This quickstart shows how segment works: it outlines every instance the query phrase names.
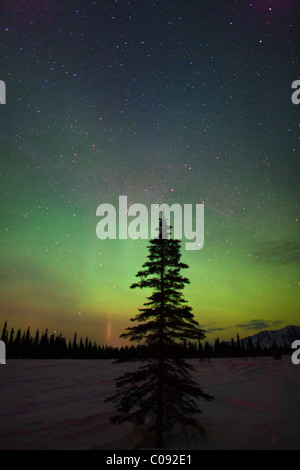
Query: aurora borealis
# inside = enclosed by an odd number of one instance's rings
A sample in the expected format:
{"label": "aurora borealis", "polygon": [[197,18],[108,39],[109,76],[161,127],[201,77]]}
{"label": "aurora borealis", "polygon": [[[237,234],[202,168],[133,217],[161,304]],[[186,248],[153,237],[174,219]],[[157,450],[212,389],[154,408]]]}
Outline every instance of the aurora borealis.
{"label": "aurora borealis", "polygon": [[205,204],[204,248],[192,251],[182,250],[182,260],[190,266],[186,274],[192,283],[183,291],[196,318],[212,342],[215,336],[228,341],[238,333],[242,337],[261,330],[300,324],[299,299],[300,282],[299,201],[299,106],[292,103],[292,83],[299,78],[297,39],[297,3],[285,0],[226,1],[164,0],[29,1],[13,0],[0,7],[1,80],[6,83],[6,104],[0,106],[0,323],[8,322],[8,327],[42,329],[91,338],[99,343],[121,345],[120,335],[146,299],[146,292],[129,289],[147,256],[147,240],[99,240],[96,235],[96,208],[103,203],[118,205],[118,196],[127,195],[129,204]]}

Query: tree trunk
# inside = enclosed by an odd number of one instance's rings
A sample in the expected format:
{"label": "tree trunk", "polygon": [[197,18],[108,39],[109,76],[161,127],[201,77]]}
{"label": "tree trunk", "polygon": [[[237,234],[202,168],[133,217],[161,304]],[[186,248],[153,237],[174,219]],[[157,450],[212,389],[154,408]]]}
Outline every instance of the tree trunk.
{"label": "tree trunk", "polygon": [[161,295],[160,316],[159,323],[159,338],[158,379],[157,419],[156,424],[156,443],[158,448],[161,448],[163,444],[163,420],[164,398],[164,366],[165,368],[164,359],[164,279],[165,263],[164,244],[164,240],[161,240],[161,277],[160,281]]}
{"label": "tree trunk", "polygon": [[158,448],[162,448],[163,444],[163,419],[164,397],[164,363],[163,358],[159,359],[158,382],[158,390],[157,409],[156,432],[156,444]]}

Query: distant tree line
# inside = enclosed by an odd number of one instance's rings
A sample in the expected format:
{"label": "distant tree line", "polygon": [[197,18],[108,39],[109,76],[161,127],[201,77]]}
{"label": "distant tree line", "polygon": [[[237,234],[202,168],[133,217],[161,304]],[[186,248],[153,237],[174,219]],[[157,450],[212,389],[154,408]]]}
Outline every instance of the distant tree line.
{"label": "distant tree line", "polygon": [[6,359],[15,358],[58,359],[95,359],[118,358],[123,351],[129,353],[129,348],[118,348],[110,346],[102,346],[98,345],[87,338],[78,338],[76,332],[72,340],[68,340],[60,334],[54,333],[49,333],[48,329],[42,332],[37,329],[34,335],[31,335],[30,326],[23,332],[19,328],[16,332],[14,328],[9,331],[7,327],[7,322],[5,321],[0,339],[6,343]]}
{"label": "distant tree line", "polygon": [[[26,331],[16,330],[12,328],[8,331],[7,321],[5,321],[0,339],[6,343],[6,358],[10,359],[14,358],[53,359],[125,359],[129,357],[136,358],[146,357],[150,354],[148,348],[144,346],[133,346],[115,347],[107,345],[99,345],[88,338],[79,338],[75,332],[73,338],[68,340],[60,334],[54,333],[49,333],[48,329],[40,333],[38,328],[33,336],[29,326]],[[184,342],[178,345],[176,349],[178,355],[187,358],[206,358],[272,356],[277,359],[286,354],[290,355],[292,352],[291,346],[287,345],[280,347],[275,342],[269,347],[254,346],[250,338],[245,342],[241,341],[238,334],[236,341],[232,338],[230,342],[222,341],[216,338],[214,344],[210,344],[207,340],[203,345],[201,341],[195,342]]]}
{"label": "distant tree line", "polygon": [[207,357],[249,357],[268,356],[272,356],[276,359],[280,359],[282,355],[291,354],[292,350],[290,345],[286,344],[282,346],[277,345],[275,339],[270,346],[263,347],[260,344],[254,345],[250,336],[245,340],[241,340],[238,333],[235,341],[232,337],[230,341],[220,341],[219,338],[215,338],[214,346],[206,342],[203,348],[199,352]]}

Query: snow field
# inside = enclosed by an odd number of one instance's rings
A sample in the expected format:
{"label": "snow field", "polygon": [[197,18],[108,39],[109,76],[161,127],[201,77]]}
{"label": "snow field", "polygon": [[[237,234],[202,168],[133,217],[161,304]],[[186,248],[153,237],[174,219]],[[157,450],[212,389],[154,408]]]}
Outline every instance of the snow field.
{"label": "snow field", "polygon": [[[134,431],[129,424],[118,426],[110,424],[109,418],[115,411],[112,403],[105,404],[104,399],[115,392],[115,379],[125,371],[134,370],[138,364],[115,364],[109,360],[7,360],[7,365],[0,365],[0,449],[124,449],[147,448],[151,447],[141,432]],[[176,428],[166,435],[165,448],[174,450],[211,449],[300,449],[300,366],[294,365],[289,356],[284,356],[281,361],[270,358],[215,359],[203,362],[195,359],[191,361],[195,368],[193,375],[204,391],[214,396],[215,400],[211,402],[200,401],[202,411],[198,419],[207,431],[205,440],[191,429]]]}

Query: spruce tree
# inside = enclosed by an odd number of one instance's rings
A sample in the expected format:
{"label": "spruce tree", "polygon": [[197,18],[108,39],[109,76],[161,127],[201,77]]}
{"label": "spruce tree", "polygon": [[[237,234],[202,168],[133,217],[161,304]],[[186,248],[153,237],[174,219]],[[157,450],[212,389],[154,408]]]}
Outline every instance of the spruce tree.
{"label": "spruce tree", "polygon": [[214,398],[206,393],[194,382],[191,375],[192,367],[183,357],[183,344],[190,340],[201,341],[205,336],[181,292],[189,280],[179,272],[189,267],[181,262],[180,241],[170,238],[165,220],[160,218],[158,237],[150,240],[148,259],[136,276],[140,280],[130,288],[152,289],[152,294],[136,316],[130,320],[138,324],[127,329],[120,337],[139,343],[142,353],[138,359],[142,364],[135,372],[127,372],[116,380],[117,393],[106,400],[115,403],[117,414],[111,418],[112,423],[119,424],[126,422],[130,422],[136,427],[146,424],[148,433],[154,433],[157,447],[163,447],[163,432],[171,429],[174,424],[181,422],[185,425],[192,425],[203,431],[196,418],[196,414],[200,412],[198,401],[199,397],[209,401]]}
{"label": "spruce tree", "polygon": [[2,332],[2,334],[0,338],[5,344],[7,344],[8,338],[7,321],[5,321],[4,326]]}

